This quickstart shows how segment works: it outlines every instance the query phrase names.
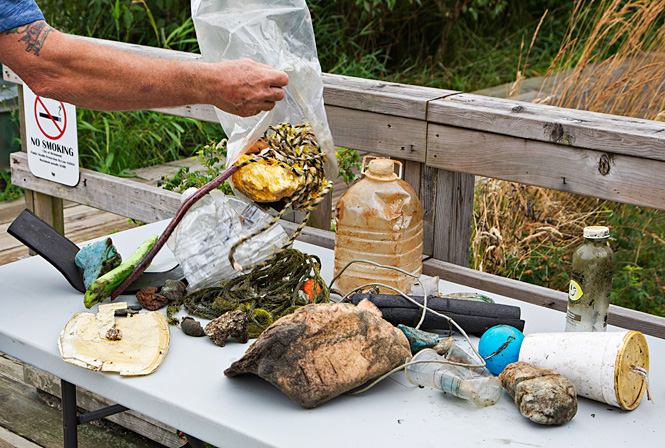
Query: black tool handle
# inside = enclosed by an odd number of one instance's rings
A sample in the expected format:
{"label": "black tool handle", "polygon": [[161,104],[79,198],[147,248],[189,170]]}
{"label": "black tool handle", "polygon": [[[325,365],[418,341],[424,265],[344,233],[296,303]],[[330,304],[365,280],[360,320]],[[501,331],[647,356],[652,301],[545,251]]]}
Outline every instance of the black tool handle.
{"label": "black tool handle", "polygon": [[38,217],[30,209],[25,209],[12,223],[7,230],[7,232],[42,257],[58,270],[66,278],[70,285],[80,292],[85,293],[86,289],[84,285],[82,271],[74,262],[75,257],[79,250],[79,247]]}

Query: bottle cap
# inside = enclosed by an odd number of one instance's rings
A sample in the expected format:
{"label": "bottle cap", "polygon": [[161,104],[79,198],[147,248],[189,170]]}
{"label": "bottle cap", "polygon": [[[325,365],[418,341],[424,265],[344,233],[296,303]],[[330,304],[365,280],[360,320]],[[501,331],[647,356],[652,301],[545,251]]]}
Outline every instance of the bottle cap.
{"label": "bottle cap", "polygon": [[367,176],[377,180],[381,180],[386,181],[397,179],[398,177],[394,172],[394,167],[395,161],[390,159],[384,158],[377,158],[370,161],[367,170],[364,172]]}
{"label": "bottle cap", "polygon": [[610,237],[609,228],[605,226],[590,226],[584,228],[583,234],[584,238],[595,239],[599,239],[606,238]]}

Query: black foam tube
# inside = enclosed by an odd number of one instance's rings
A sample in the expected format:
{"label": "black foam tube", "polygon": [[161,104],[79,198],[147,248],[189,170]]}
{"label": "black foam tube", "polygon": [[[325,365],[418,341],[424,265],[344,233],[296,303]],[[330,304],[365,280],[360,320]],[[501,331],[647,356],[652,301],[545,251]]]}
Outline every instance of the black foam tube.
{"label": "black foam tube", "polygon": [[[435,297],[428,299],[427,306],[431,309],[447,316],[453,320],[469,334],[480,335],[493,326],[498,325],[510,325],[523,332],[525,321],[520,319],[521,311],[519,307],[478,301]],[[374,303],[382,311],[384,319],[395,325],[402,324],[413,327],[417,325],[422,314],[422,309],[401,296],[389,294],[355,294],[351,297],[352,303],[357,304],[363,299],[367,299]],[[447,330],[451,327],[447,320],[428,311],[421,327],[424,330]],[[419,303],[423,304],[423,298],[410,296]]]}

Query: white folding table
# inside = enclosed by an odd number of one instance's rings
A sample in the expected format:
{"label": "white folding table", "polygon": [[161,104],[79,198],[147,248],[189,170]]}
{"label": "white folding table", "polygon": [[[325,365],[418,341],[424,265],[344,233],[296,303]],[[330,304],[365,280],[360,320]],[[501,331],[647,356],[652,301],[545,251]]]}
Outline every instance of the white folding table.
{"label": "white folding table", "polygon": [[[57,271],[37,256],[0,267],[0,311],[0,351],[54,375],[69,383],[96,393],[119,404],[115,410],[130,408],[178,429],[191,436],[219,447],[398,447],[481,446],[610,447],[623,445],[660,446],[665,438],[665,340],[647,336],[651,358],[650,379],[656,405],[643,400],[636,410],[629,412],[580,397],[577,416],[565,425],[552,427],[537,425],[522,417],[507,392],[495,406],[480,409],[471,403],[431,389],[416,387],[407,382],[403,373],[397,373],[362,395],[342,395],[310,411],[299,407],[269,383],[251,374],[229,379],[222,372],[243,355],[248,346],[230,340],[225,347],[218,347],[206,338],[193,338],[172,327],[170,349],[162,365],[153,374],[142,377],[127,377],[88,370],[63,362],[58,351],[57,340],[67,321],[77,312],[86,311],[81,294],[73,289]],[[441,292],[481,292],[501,303],[520,306],[526,323],[525,333],[563,331],[565,318],[563,313],[442,281]],[[160,222],[112,235],[114,243],[126,258],[148,235],[161,233],[166,223]],[[296,249],[320,256],[323,265],[322,274],[328,282],[332,276],[333,255],[331,250],[303,243],[296,243]],[[161,270],[174,262],[171,253],[164,247],[150,269]],[[118,300],[136,304],[135,297],[121,296]]]}

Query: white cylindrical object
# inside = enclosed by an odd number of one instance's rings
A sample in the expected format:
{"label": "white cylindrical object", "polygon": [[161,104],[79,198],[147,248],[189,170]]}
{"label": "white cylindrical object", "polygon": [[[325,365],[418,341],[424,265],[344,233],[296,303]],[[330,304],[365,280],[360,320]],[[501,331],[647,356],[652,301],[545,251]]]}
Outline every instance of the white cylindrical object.
{"label": "white cylindrical object", "polygon": [[528,363],[537,368],[548,368],[567,378],[575,385],[578,395],[609,404],[627,410],[636,409],[646,389],[646,384],[642,376],[635,372],[634,367],[649,369],[649,359],[647,342],[642,333],[635,331],[621,331],[604,333],[584,332],[546,333],[525,335],[520,351],[519,360]]}

